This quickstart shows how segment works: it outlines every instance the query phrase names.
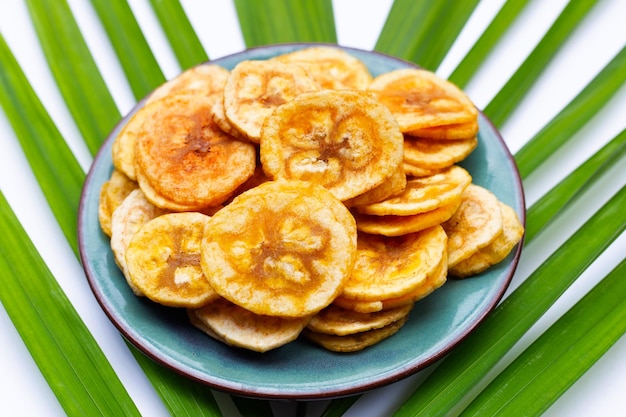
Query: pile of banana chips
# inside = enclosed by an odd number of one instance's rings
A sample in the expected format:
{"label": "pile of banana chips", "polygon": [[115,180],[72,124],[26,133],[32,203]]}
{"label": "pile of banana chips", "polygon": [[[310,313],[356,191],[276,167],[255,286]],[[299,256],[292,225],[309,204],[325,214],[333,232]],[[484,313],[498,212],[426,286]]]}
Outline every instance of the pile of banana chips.
{"label": "pile of banana chips", "polygon": [[373,77],[362,62],[341,48],[326,46],[307,48],[266,60],[242,61],[231,70],[209,63],[192,68],[157,88],[117,135],[112,148],[114,171],[100,191],[99,220],[103,231],[108,234],[115,259],[134,294],[167,306],[186,309],[191,323],[206,334],[231,346],[262,352],[280,347],[301,336],[331,351],[348,352],[361,350],[395,334],[408,319],[414,303],[441,287],[449,276],[463,278],[478,274],[504,259],[522,237],[523,227],[515,212],[486,189],[472,183],[472,175],[458,164],[477,147],[478,111],[460,88],[423,69],[399,69]]}

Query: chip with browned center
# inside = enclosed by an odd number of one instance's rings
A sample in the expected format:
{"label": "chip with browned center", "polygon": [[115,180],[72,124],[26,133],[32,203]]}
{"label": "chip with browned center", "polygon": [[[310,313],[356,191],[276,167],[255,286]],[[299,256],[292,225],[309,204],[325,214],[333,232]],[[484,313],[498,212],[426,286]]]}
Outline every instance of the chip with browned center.
{"label": "chip with browned center", "polygon": [[395,308],[371,313],[362,313],[340,307],[333,304],[313,316],[307,326],[309,330],[320,333],[332,334],[340,336],[362,332],[383,327],[403,318],[409,314],[413,307],[412,302]]}
{"label": "chip with browned center", "polygon": [[167,306],[193,308],[203,306],[218,296],[204,275],[200,263],[200,255],[203,233],[210,217],[199,213],[189,212],[164,214],[147,222],[132,238],[126,251],[126,263],[131,281],[144,295],[153,301]]}
{"label": "chip with browned center", "polygon": [[466,139],[452,140],[441,140],[414,138],[405,136],[404,147],[404,162],[419,167],[430,170],[441,170],[465,159],[476,147],[478,142],[476,137]]}
{"label": "chip with browned center", "polygon": [[356,227],[353,218],[347,208],[326,189],[313,183],[291,180],[266,182],[241,194],[212,217],[207,226],[202,247],[202,267],[213,288],[223,297],[256,314],[289,317],[301,317],[313,314],[330,304],[342,289],[352,270],[356,254]]}
{"label": "chip with browned center", "polygon": [[319,92],[303,94],[292,101],[277,108],[267,119],[263,127],[260,151],[261,162],[267,174],[273,178],[299,179],[314,182],[327,188],[340,200],[348,200],[375,188],[395,175],[402,162],[403,138],[393,117],[386,108],[366,92],[343,90],[324,90]]}

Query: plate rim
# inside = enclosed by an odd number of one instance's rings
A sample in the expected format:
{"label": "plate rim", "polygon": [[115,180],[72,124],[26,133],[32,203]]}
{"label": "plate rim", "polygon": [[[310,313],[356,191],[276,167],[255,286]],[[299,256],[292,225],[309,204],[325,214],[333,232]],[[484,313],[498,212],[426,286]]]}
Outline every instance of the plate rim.
{"label": "plate rim", "polygon": [[[332,390],[309,390],[305,388],[285,392],[277,389],[261,389],[257,387],[244,387],[242,384],[205,374],[201,375],[188,369],[182,369],[167,361],[155,346],[147,346],[136,337],[132,328],[128,328],[119,320],[117,311],[112,311],[111,306],[105,302],[106,295],[98,285],[90,262],[85,234],[86,206],[90,192],[95,192],[89,188],[94,179],[96,162],[101,160],[105,152],[109,151],[115,134],[146,101],[150,94],[136,103],[128,113],[121,118],[111,131],[95,155],[82,187],[78,211],[78,241],[81,263],[91,290],[104,313],[124,338],[150,359],[182,376],[223,392],[255,398],[305,400],[334,398],[366,392],[406,378],[428,367],[446,355],[473,332],[493,311],[501,300],[509,287],[518,265],[524,244],[524,235],[511,255],[511,260],[505,270],[507,275],[494,290],[496,294],[476,319],[443,348],[436,351],[418,364],[402,364],[392,373],[372,381],[361,383],[355,382],[348,387]],[[277,51],[285,49],[300,49],[313,46],[330,46],[362,54],[370,54],[408,66],[419,67],[415,63],[377,51],[348,47],[330,43],[310,42],[298,42],[294,43],[282,43],[253,47],[212,60],[203,62],[197,65],[214,64],[248,54],[263,53],[268,50]],[[515,160],[498,129],[479,109],[479,116],[483,122],[487,123],[504,151],[509,164],[513,169],[511,175],[514,181],[519,207],[515,208],[524,227],[526,223],[525,195],[521,177]]]}

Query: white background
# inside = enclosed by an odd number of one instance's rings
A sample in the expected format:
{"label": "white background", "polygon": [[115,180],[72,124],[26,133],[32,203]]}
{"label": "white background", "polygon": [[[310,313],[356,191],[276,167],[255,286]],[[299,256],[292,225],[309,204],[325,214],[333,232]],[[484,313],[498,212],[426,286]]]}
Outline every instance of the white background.
{"label": "white background", "polygon": [[[45,260],[79,313],[99,343],[143,415],[155,417],[169,415],[114,328],[101,311],[88,286],[76,258],[67,245],[39,190],[4,114],[0,111],[0,186]],[[626,2],[621,0],[601,0],[563,49],[558,53],[512,117],[500,131],[514,153],[568,103],[626,43]],[[0,29],[26,73],[34,88],[86,171],[91,160],[54,84],[31,24],[24,1],[19,0],[0,0]],[[0,307],[0,416],[60,416],[64,413],[27,351],[4,309]],[[563,0],[536,1],[532,2],[466,90],[479,108],[483,108],[522,62],[567,2]],[[548,410],[547,416],[626,416],[626,338],[622,338],[606,355]],[[605,109],[571,141],[566,150],[560,151],[525,182],[527,205],[531,204],[626,126],[626,91],[623,87]],[[600,184],[586,194],[556,222],[526,247],[511,287],[516,287],[618,189],[626,183],[625,160],[619,166],[607,173]],[[183,0],[183,4],[210,57],[215,58],[242,50],[244,45],[232,3],[227,0]],[[339,44],[365,49],[373,49],[391,4],[390,0],[334,0]],[[126,113],[134,105],[134,100],[90,4],[84,0],[70,0],[70,5],[121,112]],[[586,272],[498,366],[499,371],[620,261],[626,252],[626,238],[622,235]],[[366,394],[345,416],[386,416],[396,409],[427,372]],[[437,73],[447,77],[502,4],[504,0],[483,0]],[[148,0],[131,0],[131,5],[166,76],[170,79],[180,71],[148,5]],[[217,393],[225,416],[237,416],[227,397]],[[292,404],[274,404],[282,415],[293,409]],[[310,408],[319,411],[326,403],[320,402]]]}

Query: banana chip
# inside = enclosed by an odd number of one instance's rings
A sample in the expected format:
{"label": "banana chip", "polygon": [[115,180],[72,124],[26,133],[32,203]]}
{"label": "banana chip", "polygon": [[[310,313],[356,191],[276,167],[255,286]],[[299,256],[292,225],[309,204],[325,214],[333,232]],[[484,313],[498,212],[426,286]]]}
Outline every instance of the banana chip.
{"label": "banana chip", "polygon": [[202,249],[202,267],[211,284],[220,295],[234,303],[256,314],[287,317],[301,317],[314,314],[331,303],[341,290],[352,270],[356,254],[356,227],[352,216],[345,206],[323,187],[308,182],[283,180],[266,182],[241,194],[211,218],[205,233]]}
{"label": "banana chip", "polygon": [[306,72],[302,67],[294,64],[286,64],[272,60],[266,61],[243,61],[233,68],[224,88],[224,108],[225,114],[231,125],[252,142],[259,143],[261,128],[266,117],[270,115],[275,108],[293,99],[302,93],[319,90],[319,86]]}
{"label": "banana chip", "polygon": [[377,301],[402,296],[418,288],[439,265],[446,252],[447,237],[442,227],[438,225],[431,228],[415,233],[394,237],[390,237],[360,233],[358,237],[357,257],[353,271],[345,285],[341,297],[365,301]]}
{"label": "banana chip", "polygon": [[488,190],[475,184],[470,184],[464,192],[459,208],[451,218],[442,225],[448,236],[448,264],[450,269],[454,268],[458,263],[468,258],[480,249],[492,243],[502,232],[503,228],[502,211],[498,199]]}
{"label": "banana chip", "polygon": [[303,67],[307,72],[323,89],[343,89],[364,90],[371,83],[373,79],[366,65],[358,59],[341,49],[330,47],[321,46],[302,49],[291,53],[281,55],[272,59],[285,63],[292,63]]}
{"label": "banana chip", "polygon": [[446,125],[416,129],[405,133],[411,137],[434,139],[439,140],[454,140],[465,139],[475,137],[478,132],[479,127],[477,122],[472,121],[472,122]]}
{"label": "banana chip", "polygon": [[491,243],[473,254],[468,258],[456,264],[450,271],[451,275],[462,278],[478,274],[486,270],[490,267],[502,261],[520,241],[524,233],[524,228],[515,211],[509,206],[500,201],[503,223],[503,232]]}
{"label": "banana chip", "polygon": [[358,213],[382,216],[388,215],[407,216],[426,212],[452,203],[458,200],[471,182],[471,176],[465,169],[457,165],[454,165],[432,176],[408,179],[404,192],[377,203],[354,207]]}
{"label": "banana chip", "polygon": [[136,144],[136,158],[137,178],[140,186],[148,198],[156,205],[173,210],[197,210],[221,204],[243,183],[253,174],[256,164],[256,151],[252,144],[237,140],[217,127],[209,112],[214,101],[208,98],[188,95],[169,96],[150,105],[154,109],[146,118]]}
{"label": "banana chip", "polygon": [[114,169],[109,180],[104,183],[101,187],[99,198],[98,213],[99,223],[104,233],[110,237],[111,235],[111,221],[112,215],[115,210],[124,200],[129,193],[138,187],[136,183],[119,171]]}
{"label": "banana chip", "polygon": [[197,309],[188,310],[192,323],[210,336],[230,345],[258,352],[265,352],[282,346],[296,339],[309,321],[310,317],[294,318],[287,318],[257,315],[221,297]]}
{"label": "banana chip", "polygon": [[377,187],[394,175],[402,163],[402,146],[403,138],[394,119],[386,108],[365,92],[342,90],[324,90],[319,92],[304,94],[276,109],[263,125],[260,155],[264,170],[272,178],[300,179],[317,183],[328,189],[341,201],[351,199]]}
{"label": "banana chip", "polygon": [[404,170],[406,175],[417,178],[432,176],[439,173],[442,170],[434,169],[428,169],[416,166],[409,164],[405,161],[403,165]]}
{"label": "banana chip", "polygon": [[457,86],[429,71],[421,69],[400,69],[384,73],[375,78],[368,88],[368,91],[374,92],[380,101],[388,107],[397,120],[402,133],[414,132],[419,129],[470,123],[477,124],[478,111],[470,100]]}
{"label": "banana chip", "polygon": [[199,213],[189,213],[169,213],[155,218],[146,223],[131,239],[126,251],[126,262],[130,279],[133,285],[151,300],[160,304],[172,307],[198,308],[217,298],[217,295],[204,275],[200,264],[202,237],[210,217]]}
{"label": "banana chip", "polygon": [[137,295],[143,295],[142,291],[135,285],[130,278],[126,262],[126,251],[131,240],[141,227],[149,221],[165,213],[148,201],[142,191],[136,188],[130,193],[113,213],[111,223],[111,234],[110,245],[116,262],[134,293]]}
{"label": "banana chip", "polygon": [[307,326],[309,330],[319,333],[332,334],[342,336],[380,328],[390,324],[407,316],[413,307],[413,304],[408,304],[391,309],[370,313],[360,313],[353,310],[348,310],[333,304],[313,316]]}
{"label": "banana chip", "polygon": [[414,166],[421,167],[430,170],[442,170],[451,166],[465,159],[476,147],[478,143],[476,136],[468,139],[452,140],[438,140],[415,138],[410,138],[405,136],[404,145],[404,162]]}
{"label": "banana chip", "polygon": [[227,79],[229,75],[229,71],[220,66],[212,64],[201,64],[185,71],[176,77],[163,84],[151,93],[146,102],[147,104],[165,97],[182,94],[189,94],[201,96],[209,96],[222,92]]}
{"label": "banana chip", "polygon": [[309,340],[331,351],[340,352],[355,352],[374,345],[390,337],[399,331],[401,327],[405,324],[408,318],[406,316],[398,320],[381,328],[358,333],[341,336],[315,332],[306,329],[302,332]]}

